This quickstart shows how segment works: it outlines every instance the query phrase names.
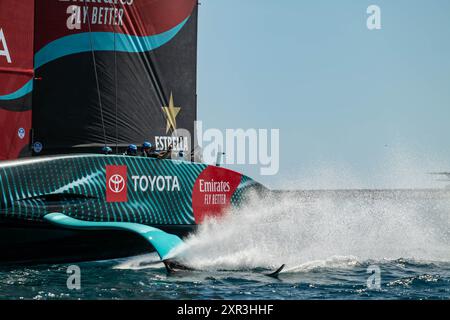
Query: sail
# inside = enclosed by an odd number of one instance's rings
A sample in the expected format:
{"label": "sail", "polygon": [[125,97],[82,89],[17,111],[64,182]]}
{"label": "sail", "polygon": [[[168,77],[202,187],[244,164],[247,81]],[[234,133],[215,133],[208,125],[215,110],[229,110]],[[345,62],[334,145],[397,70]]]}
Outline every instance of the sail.
{"label": "sail", "polygon": [[34,0],[0,0],[0,7],[0,160],[14,159],[28,154],[30,138],[32,111],[33,65],[33,41],[34,19]]}
{"label": "sail", "polygon": [[[175,129],[187,129],[192,136],[196,112],[197,26],[197,0],[35,0],[34,61],[35,80],[33,89],[32,140],[34,155],[82,152],[98,150],[103,145],[122,147],[132,143],[137,144],[147,141],[155,142],[159,149],[164,149],[172,142],[180,148],[184,148],[183,137],[174,139],[170,137]],[[11,6],[16,10],[18,1]],[[33,43],[33,39],[28,39],[29,43]]]}

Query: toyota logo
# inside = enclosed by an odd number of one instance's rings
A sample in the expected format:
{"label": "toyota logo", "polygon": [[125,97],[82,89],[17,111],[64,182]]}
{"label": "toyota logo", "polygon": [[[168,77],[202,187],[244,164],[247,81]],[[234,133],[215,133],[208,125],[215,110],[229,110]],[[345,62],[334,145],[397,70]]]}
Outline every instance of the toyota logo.
{"label": "toyota logo", "polygon": [[108,182],[109,188],[113,193],[119,193],[123,191],[125,187],[125,181],[123,177],[121,175],[117,174],[112,176],[111,176]]}

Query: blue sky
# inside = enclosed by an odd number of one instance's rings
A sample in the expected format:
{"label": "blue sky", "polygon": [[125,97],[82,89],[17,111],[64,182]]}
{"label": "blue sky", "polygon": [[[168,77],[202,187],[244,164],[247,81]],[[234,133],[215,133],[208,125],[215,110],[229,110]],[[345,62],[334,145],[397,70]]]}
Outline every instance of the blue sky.
{"label": "blue sky", "polygon": [[[320,188],[426,187],[435,185],[425,172],[450,169],[450,0],[398,0],[394,1],[334,0],[287,0],[279,1],[257,0],[203,0],[200,8],[199,31],[199,65],[198,86],[199,118],[207,128],[279,128],[281,137],[281,161],[279,175],[263,177],[255,166],[231,166],[273,187]],[[370,31],[366,28],[367,7],[372,4],[379,5],[382,15],[382,30]]]}

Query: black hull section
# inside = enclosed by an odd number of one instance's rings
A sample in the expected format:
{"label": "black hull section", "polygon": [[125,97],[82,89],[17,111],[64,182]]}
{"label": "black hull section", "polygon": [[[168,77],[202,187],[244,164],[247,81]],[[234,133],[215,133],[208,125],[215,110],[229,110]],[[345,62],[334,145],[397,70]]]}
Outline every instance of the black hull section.
{"label": "black hull section", "polygon": [[[14,221],[1,221],[0,226],[0,265],[68,263],[103,260],[121,258],[152,252],[153,248],[141,237],[133,233],[124,231],[82,231],[62,229],[45,223]],[[196,229],[197,225],[186,225],[162,226],[155,225],[155,227],[169,233],[175,234],[181,237],[185,237]]]}

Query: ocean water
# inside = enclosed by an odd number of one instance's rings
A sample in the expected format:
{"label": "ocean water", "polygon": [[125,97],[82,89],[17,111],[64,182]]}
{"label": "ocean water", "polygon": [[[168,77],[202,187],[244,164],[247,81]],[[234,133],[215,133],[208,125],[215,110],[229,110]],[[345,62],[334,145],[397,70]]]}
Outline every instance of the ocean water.
{"label": "ocean water", "polygon": [[[116,260],[78,263],[81,273],[80,290],[69,290],[67,286],[67,265],[13,266],[0,268],[0,299],[446,299],[450,299],[450,190],[407,190],[399,191],[377,190],[278,192],[262,198],[255,195],[242,207],[231,212],[224,219],[207,221],[196,233],[186,240],[186,244],[178,253],[179,260],[198,271],[182,272],[168,276],[155,254]],[[283,264],[287,266],[277,279],[266,277],[267,273]]]}

